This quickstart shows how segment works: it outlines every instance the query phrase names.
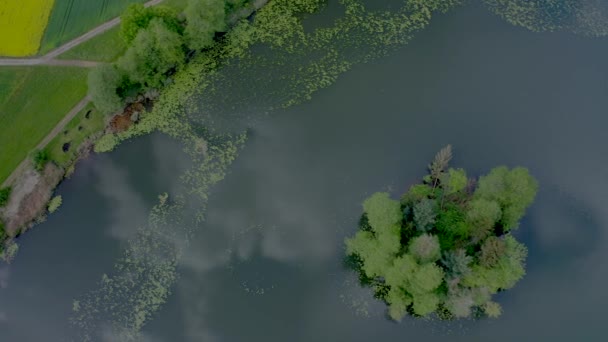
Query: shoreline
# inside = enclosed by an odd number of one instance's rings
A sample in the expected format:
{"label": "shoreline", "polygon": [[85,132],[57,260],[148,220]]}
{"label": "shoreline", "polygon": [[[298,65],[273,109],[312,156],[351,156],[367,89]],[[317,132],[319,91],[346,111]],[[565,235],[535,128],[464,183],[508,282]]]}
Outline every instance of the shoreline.
{"label": "shoreline", "polygon": [[[75,172],[78,162],[88,157],[91,152],[95,150],[96,143],[105,136],[115,136],[128,131],[133,127],[137,127],[139,123],[153,111],[153,107],[158,97],[167,91],[166,87],[158,91],[157,98],[146,98],[141,94],[136,97],[135,101],[125,102],[121,111],[106,118],[103,128],[89,135],[79,146],[73,161],[68,167],[57,165],[53,160],[49,160],[41,171],[36,171],[30,157],[26,158],[18,167],[13,174],[3,182],[3,187],[10,187],[12,191],[8,201],[4,207],[0,208],[0,223],[4,228],[5,234],[4,241],[0,241],[0,258],[9,264],[13,260],[18,249],[15,239],[46,220],[46,216],[51,213],[47,208],[54,196],[55,189]],[[92,103],[88,94],[53,130],[36,148],[40,150],[47,147],[50,143],[67,124]],[[230,31],[239,20],[251,17],[270,0],[254,0],[247,6],[227,16],[229,26],[226,32]],[[129,138],[122,138],[116,141],[115,147]],[[94,151],[99,154],[107,151]],[[134,136],[146,134],[140,132]],[[186,68],[190,61],[185,64]]]}

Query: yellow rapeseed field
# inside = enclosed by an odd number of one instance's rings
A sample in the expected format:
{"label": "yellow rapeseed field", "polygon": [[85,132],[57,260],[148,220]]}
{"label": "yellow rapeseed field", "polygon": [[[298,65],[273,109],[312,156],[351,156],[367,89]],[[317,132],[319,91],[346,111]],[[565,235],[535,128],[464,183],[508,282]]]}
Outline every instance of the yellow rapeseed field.
{"label": "yellow rapeseed field", "polygon": [[16,57],[32,55],[37,53],[43,35],[55,0],[0,0],[0,56],[7,56]]}

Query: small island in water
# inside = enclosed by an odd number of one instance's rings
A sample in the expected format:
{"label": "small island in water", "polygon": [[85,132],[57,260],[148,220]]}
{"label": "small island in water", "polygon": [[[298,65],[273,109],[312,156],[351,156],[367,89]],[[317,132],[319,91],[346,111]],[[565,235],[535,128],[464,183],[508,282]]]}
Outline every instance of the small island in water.
{"label": "small island in water", "polygon": [[447,168],[452,156],[451,146],[447,146],[437,154],[421,184],[413,185],[400,201],[391,199],[388,193],[379,192],[366,199],[363,204],[364,212],[360,221],[360,229],[354,237],[346,239],[347,254],[359,271],[362,283],[374,288],[376,296],[387,303],[390,317],[399,321],[406,315],[427,316],[433,313],[443,319],[489,316],[498,317],[502,311],[500,305],[492,300],[492,295],[513,287],[525,274],[526,247],[514,238],[511,231],[517,227],[527,208],[534,201],[539,185],[524,167],[509,169],[504,166],[498,167],[478,179],[468,178],[464,169]]}

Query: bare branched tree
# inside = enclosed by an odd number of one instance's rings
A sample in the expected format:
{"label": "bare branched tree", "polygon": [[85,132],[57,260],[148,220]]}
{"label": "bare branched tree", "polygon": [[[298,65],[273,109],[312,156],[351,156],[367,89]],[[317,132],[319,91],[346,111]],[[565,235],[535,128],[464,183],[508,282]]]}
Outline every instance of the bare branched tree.
{"label": "bare branched tree", "polygon": [[433,161],[428,167],[435,186],[441,175],[447,168],[452,157],[452,149],[451,145],[447,145],[447,146],[441,149],[436,155]]}

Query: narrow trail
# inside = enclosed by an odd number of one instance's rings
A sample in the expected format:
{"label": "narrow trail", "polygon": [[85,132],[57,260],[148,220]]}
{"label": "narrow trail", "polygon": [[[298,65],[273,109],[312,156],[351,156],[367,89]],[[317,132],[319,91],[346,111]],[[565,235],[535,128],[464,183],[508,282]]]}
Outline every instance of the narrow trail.
{"label": "narrow trail", "polygon": [[62,66],[68,66],[83,67],[87,68],[96,66],[101,63],[99,62],[84,60],[65,60],[53,59],[45,60],[41,58],[36,59],[0,59],[0,66],[4,66],[8,67],[13,66],[32,66],[39,65]]}

